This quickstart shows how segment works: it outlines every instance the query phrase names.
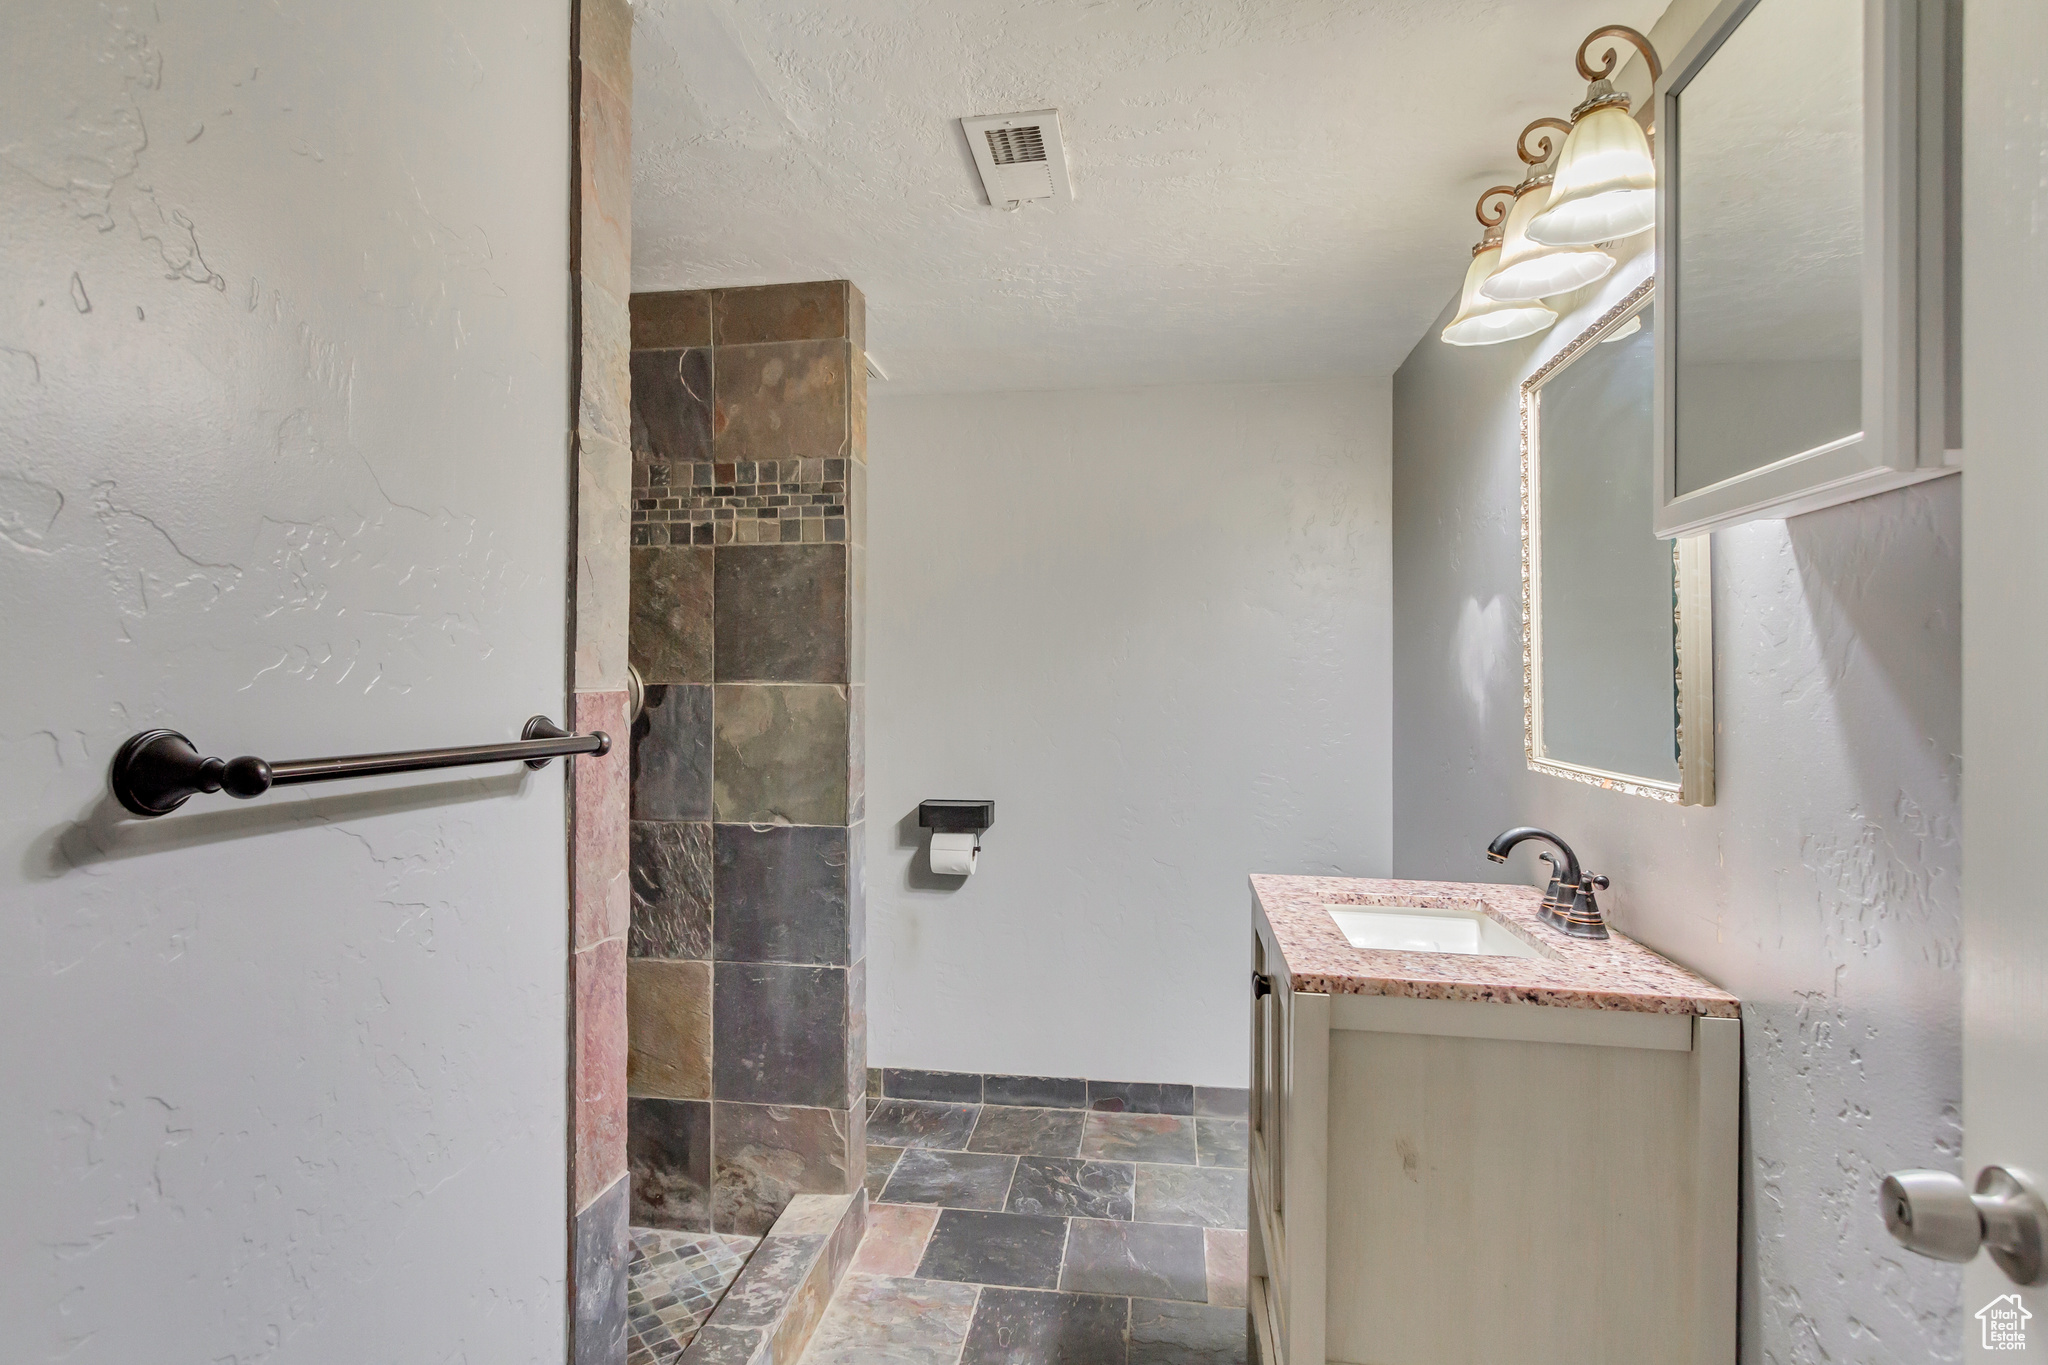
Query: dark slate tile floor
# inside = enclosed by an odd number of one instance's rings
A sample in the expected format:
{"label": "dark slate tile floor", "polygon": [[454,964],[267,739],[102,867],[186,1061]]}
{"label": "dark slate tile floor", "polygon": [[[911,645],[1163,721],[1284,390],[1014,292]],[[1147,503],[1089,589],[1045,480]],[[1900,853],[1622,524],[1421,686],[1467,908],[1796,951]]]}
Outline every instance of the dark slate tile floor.
{"label": "dark slate tile floor", "polygon": [[[808,1365],[1245,1365],[1246,1124],[1239,1118],[1194,1114],[1072,1109],[889,1098],[872,1100],[868,1129],[869,1231],[803,1360]],[[949,1079],[919,1075],[935,1096],[953,1093]],[[1161,1102],[1132,1085],[1131,1102]]]}
{"label": "dark slate tile floor", "polygon": [[949,1208],[999,1212],[1004,1209],[1019,1159],[1015,1156],[960,1153],[918,1148],[904,1151],[884,1186],[882,1198],[886,1202],[926,1204]]}

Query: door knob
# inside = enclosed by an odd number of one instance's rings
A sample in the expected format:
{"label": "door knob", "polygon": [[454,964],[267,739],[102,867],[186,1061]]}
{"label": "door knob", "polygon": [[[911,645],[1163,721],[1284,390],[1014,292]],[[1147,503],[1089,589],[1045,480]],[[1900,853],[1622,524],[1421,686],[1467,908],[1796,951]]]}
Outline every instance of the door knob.
{"label": "door knob", "polygon": [[1969,1262],[1982,1247],[2013,1282],[2026,1287],[2048,1282],[2048,1258],[2044,1258],[2044,1241],[2048,1241],[2048,1210],[2031,1175],[2015,1169],[1989,1165],[1979,1173],[1974,1194],[1954,1173],[1929,1170],[1909,1170],[1890,1173],[1882,1182],[1880,1198],[1887,1228],[1901,1246],[1941,1261]]}

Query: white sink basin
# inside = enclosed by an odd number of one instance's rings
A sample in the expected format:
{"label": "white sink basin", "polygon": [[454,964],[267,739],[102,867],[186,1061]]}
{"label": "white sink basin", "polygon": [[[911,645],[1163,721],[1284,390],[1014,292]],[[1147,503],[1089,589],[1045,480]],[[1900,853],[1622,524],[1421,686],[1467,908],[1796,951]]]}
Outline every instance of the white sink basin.
{"label": "white sink basin", "polygon": [[1396,905],[1323,905],[1350,945],[1363,949],[1537,958],[1541,953],[1479,910]]}

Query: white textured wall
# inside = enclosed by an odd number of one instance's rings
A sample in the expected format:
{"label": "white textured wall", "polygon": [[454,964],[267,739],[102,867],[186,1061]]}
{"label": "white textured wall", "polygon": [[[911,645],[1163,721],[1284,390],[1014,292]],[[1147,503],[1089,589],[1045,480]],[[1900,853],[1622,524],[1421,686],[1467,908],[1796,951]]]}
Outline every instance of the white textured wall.
{"label": "white textured wall", "polygon": [[[1338,384],[1194,387],[871,399],[868,760],[871,1061],[878,1066],[1245,1085],[1249,872],[1386,874],[1389,852],[1389,381]],[[976,875],[954,890],[917,876],[916,802],[931,797],[995,797],[999,810]]]}
{"label": "white textured wall", "polygon": [[1743,1360],[1757,1365],[1828,1361],[1904,1365],[1957,1358],[1961,1344],[1957,1270],[1900,1251],[1886,1235],[1874,1197],[1882,1173],[1905,1166],[1956,1167],[1960,1143],[1960,775],[1959,486],[1953,478],[1781,522],[1752,524],[1714,537],[1718,804],[1685,810],[1527,772],[1523,756],[1519,594],[1517,384],[1539,361],[1581,329],[1630,281],[1616,280],[1545,338],[1473,352],[1422,341],[1395,378],[1395,874],[1406,878],[1530,879],[1530,854],[1496,870],[1480,851],[1499,829],[1527,823],[1554,828],[1615,885],[1600,898],[1619,927],[1743,997],[1745,1024]]}
{"label": "white textured wall", "polygon": [[130,731],[170,724],[213,752],[289,757],[504,738],[563,703],[568,391],[568,6],[539,0],[94,4],[0,0],[0,843],[0,1356],[11,1361],[561,1361],[565,1263],[565,874],[561,767],[336,784],[242,804],[212,796],[152,825],[122,820],[104,793],[106,763]]}

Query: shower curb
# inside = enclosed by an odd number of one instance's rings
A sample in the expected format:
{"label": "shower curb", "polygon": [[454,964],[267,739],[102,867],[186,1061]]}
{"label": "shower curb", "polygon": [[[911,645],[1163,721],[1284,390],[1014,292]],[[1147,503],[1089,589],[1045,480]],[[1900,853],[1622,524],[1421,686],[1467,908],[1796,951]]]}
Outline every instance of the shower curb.
{"label": "shower curb", "polygon": [[680,1365],[796,1365],[857,1249],[865,1227],[867,1196],[863,1189],[850,1195],[803,1194],[793,1197],[678,1360]]}

